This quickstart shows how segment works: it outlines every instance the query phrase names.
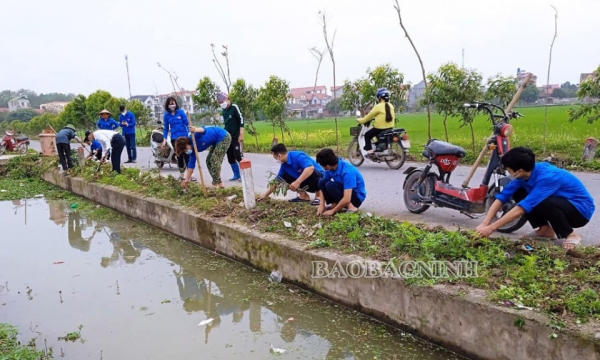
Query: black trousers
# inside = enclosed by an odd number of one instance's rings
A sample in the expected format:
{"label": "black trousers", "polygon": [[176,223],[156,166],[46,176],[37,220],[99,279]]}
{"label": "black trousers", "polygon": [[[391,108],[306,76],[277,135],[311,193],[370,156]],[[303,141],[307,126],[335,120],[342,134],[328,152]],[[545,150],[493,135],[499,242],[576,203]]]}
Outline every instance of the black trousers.
{"label": "black trousers", "polygon": [[66,143],[58,143],[56,144],[57,148],[60,162],[63,170],[65,171],[74,167],[73,166],[71,155],[71,149],[70,144]]}
{"label": "black trousers", "polygon": [[242,158],[242,154],[240,146],[240,144],[237,138],[234,139],[232,135],[232,138],[231,143],[227,151],[227,159],[229,164],[233,164],[237,162],[241,162]]}
{"label": "black trousers", "polygon": [[[344,188],[342,183],[338,182],[328,181],[323,178],[319,182],[319,188],[322,192],[326,203],[329,204],[336,204],[340,202],[343,198],[344,194]],[[353,190],[351,198],[351,204],[357,208],[361,207],[362,201],[358,197],[356,193]]]}
{"label": "black trousers", "polygon": [[367,152],[368,151],[372,150],[372,144],[371,140],[382,132],[390,129],[382,129],[372,128],[365,133],[365,144],[364,148]]}
{"label": "black trousers", "polygon": [[[305,191],[310,193],[314,193],[319,190],[319,182],[323,176],[318,171],[314,171],[311,175],[301,183],[299,188],[308,187]],[[290,184],[297,180],[297,177],[295,178],[290,175],[286,173],[281,178],[289,184]]]}
{"label": "black trousers", "polygon": [[112,137],[111,142],[112,153],[111,154],[111,162],[113,170],[120,174],[122,169],[120,167],[121,163],[121,155],[125,146],[125,138],[121,134],[117,134]]}
{"label": "black trousers", "polygon": [[[178,166],[180,173],[182,173],[186,170],[188,162],[189,162],[189,155],[184,152],[179,156],[177,156],[177,160]],[[175,145],[176,139],[171,139],[171,142],[174,149],[175,149]]]}
{"label": "black trousers", "polygon": [[[573,232],[573,228],[580,228],[584,226],[589,222],[575,207],[568,199],[556,196],[550,196],[543,201],[538,205],[526,216],[531,226],[535,229],[545,225],[550,225],[559,239],[564,239]],[[527,195],[526,189],[520,189],[513,195],[513,199],[517,202],[523,200]]]}

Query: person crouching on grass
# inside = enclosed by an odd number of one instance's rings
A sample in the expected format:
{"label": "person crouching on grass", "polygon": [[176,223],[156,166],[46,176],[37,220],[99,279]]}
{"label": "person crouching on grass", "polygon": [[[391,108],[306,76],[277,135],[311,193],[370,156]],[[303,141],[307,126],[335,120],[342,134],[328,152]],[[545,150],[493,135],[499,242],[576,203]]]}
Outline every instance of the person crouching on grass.
{"label": "person crouching on grass", "polygon": [[[476,231],[482,236],[488,237],[498,228],[524,215],[526,216],[530,224],[537,231],[527,237],[540,237],[550,239],[562,239],[564,249],[569,250],[580,244],[582,239],[573,229],[585,226],[590,220],[595,210],[594,200],[579,179],[568,171],[556,167],[546,162],[535,162],[535,155],[532,150],[522,147],[515,147],[502,156],[501,163],[513,179],[496,197],[482,224],[477,227]],[[491,223],[492,219],[505,203],[512,198],[517,202],[516,206],[495,222]]]}
{"label": "person crouching on grass", "polygon": [[343,159],[339,159],[332,149],[327,148],[320,151],[316,156],[316,162],[324,168],[325,172],[324,176],[319,182],[319,188],[321,192],[321,200],[317,211],[317,215],[331,216],[339,212],[344,209],[350,212],[356,212],[366,198],[366,191],[364,179],[358,170],[351,164]]}
{"label": "person crouching on grass", "polygon": [[102,164],[106,161],[106,157],[111,153],[115,153],[111,155],[112,170],[120,174],[121,174],[121,155],[125,145],[125,138],[117,132],[110,130],[97,130],[93,132],[86,130],[84,142],[89,143],[97,139],[100,144],[105,157],[101,159]]}
{"label": "person crouching on grass", "polygon": [[[298,193],[297,197],[288,201],[293,202],[309,202],[310,200],[308,193],[315,193],[315,199],[311,205],[320,205],[321,192],[319,189],[319,182],[324,174],[323,168],[307,154],[301,151],[288,151],[284,144],[276,144],[271,148],[271,153],[275,160],[281,165],[277,178],[280,182],[284,182],[288,184],[289,189]],[[259,201],[263,200],[269,196],[277,188],[276,184],[269,186],[269,189],[258,198]]]}
{"label": "person crouching on grass", "polygon": [[196,163],[196,155],[192,148],[193,144],[192,136],[194,136],[198,152],[210,149],[206,159],[206,163],[209,173],[212,178],[212,184],[217,187],[222,188],[224,187],[220,176],[222,164],[232,139],[230,134],[224,129],[219,127],[209,126],[195,127],[191,126],[189,127],[191,134],[187,137],[179,137],[175,142],[175,150],[178,157],[185,153],[189,156],[185,177],[182,183],[182,187],[186,187],[192,176]]}

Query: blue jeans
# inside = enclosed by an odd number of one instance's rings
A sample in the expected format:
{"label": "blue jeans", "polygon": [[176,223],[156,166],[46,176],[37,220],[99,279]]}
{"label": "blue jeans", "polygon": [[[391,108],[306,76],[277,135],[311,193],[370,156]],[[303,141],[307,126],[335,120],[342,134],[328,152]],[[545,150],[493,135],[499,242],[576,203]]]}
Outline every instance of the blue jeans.
{"label": "blue jeans", "polygon": [[137,158],[136,143],[136,134],[134,133],[132,134],[124,134],[125,140],[125,146],[127,150],[128,160],[136,160]]}
{"label": "blue jeans", "polygon": [[[319,182],[319,189],[322,191],[326,204],[330,204],[339,203],[342,199],[344,195],[344,188],[342,183],[338,182],[328,181],[323,178]],[[362,202],[358,197],[354,190],[351,197],[351,203],[354,207],[358,208],[361,206]]]}

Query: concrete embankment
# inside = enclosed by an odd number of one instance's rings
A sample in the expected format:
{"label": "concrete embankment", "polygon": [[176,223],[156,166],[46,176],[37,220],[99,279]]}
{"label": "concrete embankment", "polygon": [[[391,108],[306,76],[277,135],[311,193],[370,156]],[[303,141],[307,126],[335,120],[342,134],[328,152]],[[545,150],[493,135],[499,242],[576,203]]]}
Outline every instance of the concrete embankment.
{"label": "concrete embankment", "polygon": [[[87,182],[82,179],[63,176],[52,170],[43,176],[44,180],[83,197],[232,259],[266,272],[278,270],[283,274],[284,281],[297,285],[345,306],[356,310],[474,359],[559,359],[600,360],[600,332],[597,338],[590,324],[577,328],[562,329],[553,340],[550,321],[545,315],[526,310],[514,310],[490,304],[481,290],[467,290],[450,286],[420,287],[406,285],[403,279],[385,277],[369,278],[345,278],[313,277],[313,261],[326,262],[331,270],[338,262],[344,270],[348,263],[362,259],[355,256],[337,254],[330,250],[307,250],[299,243],[271,234],[262,234],[223,219],[211,219],[184,209],[176,203],[144,197],[113,187]],[[526,322],[521,328],[514,325],[518,317]]]}

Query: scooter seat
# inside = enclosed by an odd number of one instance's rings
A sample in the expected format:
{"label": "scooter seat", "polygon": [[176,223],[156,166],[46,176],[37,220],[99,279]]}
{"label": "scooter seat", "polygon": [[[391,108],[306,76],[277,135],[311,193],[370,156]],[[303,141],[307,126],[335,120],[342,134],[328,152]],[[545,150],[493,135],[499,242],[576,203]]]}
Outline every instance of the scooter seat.
{"label": "scooter seat", "polygon": [[15,139],[18,141],[24,141],[29,140],[29,137],[27,136],[17,136]]}
{"label": "scooter seat", "polygon": [[452,155],[457,156],[461,158],[465,156],[466,152],[462,147],[454,145],[444,141],[434,140],[427,147],[433,154],[438,155]]}
{"label": "scooter seat", "polygon": [[152,141],[156,143],[162,143],[164,140],[164,135],[156,132],[153,132],[151,136]]}

